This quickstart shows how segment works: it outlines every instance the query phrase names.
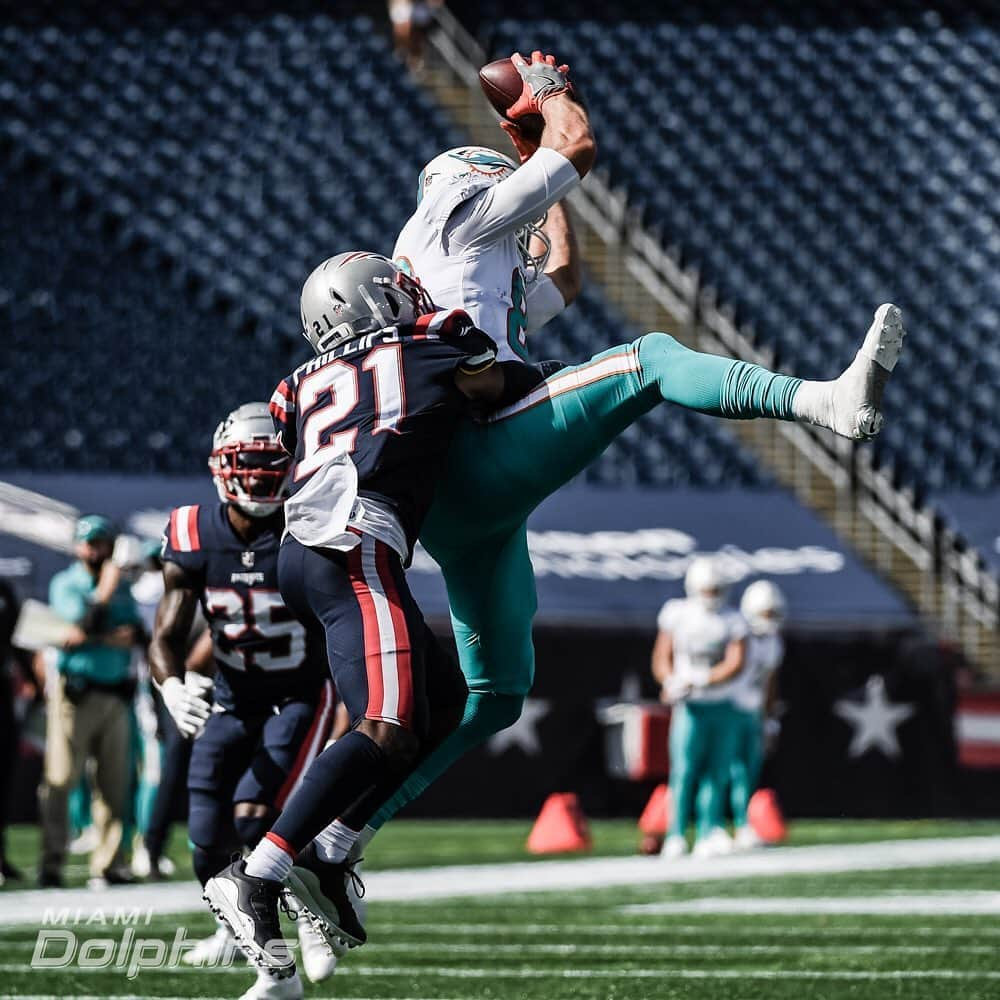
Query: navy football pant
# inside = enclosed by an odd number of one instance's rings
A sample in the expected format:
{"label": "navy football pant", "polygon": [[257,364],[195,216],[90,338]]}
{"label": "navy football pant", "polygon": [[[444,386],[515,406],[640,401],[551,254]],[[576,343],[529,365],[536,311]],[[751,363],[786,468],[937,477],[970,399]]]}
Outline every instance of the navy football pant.
{"label": "navy football pant", "polygon": [[291,701],[279,707],[276,713],[245,718],[228,711],[212,714],[201,734],[193,743],[188,778],[189,800],[189,835],[194,844],[205,850],[226,851],[238,842],[233,820],[233,805],[238,802],[262,803],[279,811],[299,783],[308,767],[326,745],[333,722],[335,698],[331,682],[325,681],[313,701]]}
{"label": "navy football pant", "polygon": [[339,695],[348,710],[353,727],[362,719],[395,723],[422,739],[427,733],[429,718],[424,659],[425,624],[406,582],[399,555],[391,547],[366,533],[351,552],[311,549],[288,535],[283,541],[279,553],[278,568],[279,586],[286,605],[307,628],[323,627],[330,670]]}

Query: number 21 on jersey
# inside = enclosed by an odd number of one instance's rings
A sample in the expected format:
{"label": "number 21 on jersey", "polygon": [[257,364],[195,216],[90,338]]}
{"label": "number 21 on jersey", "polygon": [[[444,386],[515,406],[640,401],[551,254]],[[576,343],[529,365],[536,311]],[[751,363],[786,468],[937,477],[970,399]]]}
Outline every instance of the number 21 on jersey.
{"label": "number 21 on jersey", "polygon": [[[354,428],[330,435],[324,444],[322,439],[325,432],[348,417],[360,401],[359,374],[354,365],[335,359],[301,379],[298,392],[299,407],[303,412],[313,407],[324,393],[329,392],[329,402],[310,413],[302,428],[303,457],[296,466],[295,479],[300,480],[310,475],[327,462],[343,454],[349,454],[354,450],[358,429]],[[375,419],[372,435],[387,432],[398,433],[398,424],[405,415],[405,394],[403,382],[402,344],[382,344],[368,353],[361,367],[374,378]]]}

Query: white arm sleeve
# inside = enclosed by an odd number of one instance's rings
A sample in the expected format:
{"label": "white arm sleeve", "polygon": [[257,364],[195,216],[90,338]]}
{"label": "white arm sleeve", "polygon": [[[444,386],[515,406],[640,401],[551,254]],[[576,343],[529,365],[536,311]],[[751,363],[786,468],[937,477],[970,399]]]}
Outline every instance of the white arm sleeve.
{"label": "white arm sleeve", "polygon": [[527,304],[526,309],[528,320],[525,332],[531,334],[543,327],[547,322],[565,310],[566,304],[561,292],[549,276],[542,273],[537,279],[527,286],[526,300]]}
{"label": "white arm sleeve", "polygon": [[515,232],[524,225],[537,219],[553,204],[565,197],[581,181],[576,169],[568,159],[554,149],[542,146],[508,178],[475,194],[455,210],[445,227],[447,240],[462,247],[481,247],[488,246]]}

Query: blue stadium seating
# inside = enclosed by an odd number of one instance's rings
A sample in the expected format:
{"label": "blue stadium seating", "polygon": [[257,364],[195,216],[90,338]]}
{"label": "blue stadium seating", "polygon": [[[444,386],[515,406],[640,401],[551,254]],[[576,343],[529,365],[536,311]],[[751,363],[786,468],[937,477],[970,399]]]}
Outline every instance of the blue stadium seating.
{"label": "blue stadium seating", "polygon": [[[261,2],[241,15],[223,14],[210,1],[179,16],[164,9],[91,4],[30,8],[0,25],[0,214],[2,362],[11,386],[0,407],[10,426],[30,425],[9,448],[2,464],[8,468],[188,472],[201,469],[214,425],[229,408],[248,398],[262,398],[307,349],[298,336],[297,291],[309,269],[331,252],[359,245],[386,252],[412,207],[416,174],[424,161],[461,139],[395,62],[377,27],[366,17],[333,17],[303,3],[304,14],[269,13]],[[715,486],[755,484],[762,480],[734,440],[711,419],[676,411],[649,417],[617,442],[588,475],[594,481]],[[544,353],[575,360],[635,335],[593,292],[552,328]]]}
{"label": "blue stadium seating", "polygon": [[995,3],[844,2],[815,4],[710,2],[697,4],[607,3],[593,19],[580,20],[575,4],[547,3],[545,20],[532,20],[538,5],[507,0],[482,7],[479,28],[495,57],[539,45],[568,60],[586,95],[599,140],[600,164],[668,244],[675,245],[788,369],[807,377],[832,377],[849,361],[877,303],[890,299],[902,305],[911,336],[886,406],[889,426],[877,446],[879,460],[894,467],[899,480],[929,492],[945,487],[986,489],[1000,484],[997,401],[1000,396],[1000,127],[1000,62],[1000,7]]}

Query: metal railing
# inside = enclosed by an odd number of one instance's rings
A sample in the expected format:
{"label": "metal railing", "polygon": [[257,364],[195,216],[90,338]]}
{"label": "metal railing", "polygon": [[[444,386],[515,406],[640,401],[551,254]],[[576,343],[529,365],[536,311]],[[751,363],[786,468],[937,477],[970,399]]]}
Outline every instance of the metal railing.
{"label": "metal railing", "polygon": [[[920,575],[920,585],[908,591],[922,613],[936,622],[942,634],[958,640],[971,660],[999,673],[997,632],[1000,627],[1000,579],[988,570],[981,556],[961,534],[947,527],[933,505],[918,501],[913,492],[894,484],[889,470],[874,467],[871,447],[860,447],[821,428],[775,421],[778,436],[804,460],[796,463],[796,493],[807,496],[811,471],[819,473],[835,490],[836,504],[830,518],[838,532],[865,548],[877,567],[887,572],[892,568],[892,547],[902,553]],[[713,288],[704,285],[697,270],[683,266],[678,252],[666,246],[643,225],[639,211],[630,205],[625,191],[612,187],[606,174],[597,169],[569,196],[572,208],[626,271],[680,326],[682,338],[710,349],[720,349],[733,357],[773,368],[774,353],[755,342],[752,329],[738,326],[733,310],[719,300]],[[484,105],[478,85],[478,68],[487,61],[487,55],[446,7],[439,8],[429,43],[474,100]],[[874,535],[865,547],[864,535]]]}

